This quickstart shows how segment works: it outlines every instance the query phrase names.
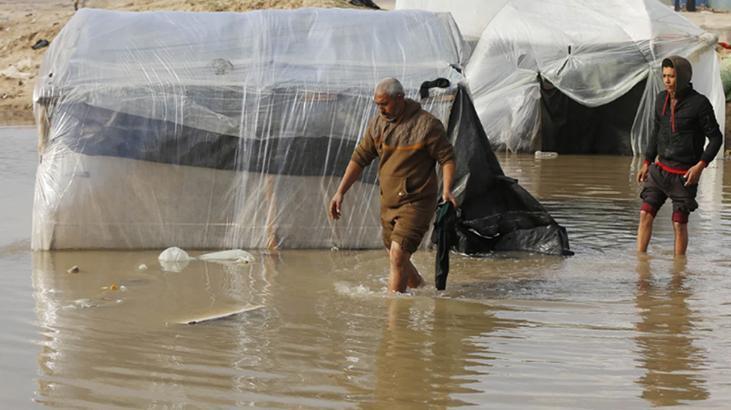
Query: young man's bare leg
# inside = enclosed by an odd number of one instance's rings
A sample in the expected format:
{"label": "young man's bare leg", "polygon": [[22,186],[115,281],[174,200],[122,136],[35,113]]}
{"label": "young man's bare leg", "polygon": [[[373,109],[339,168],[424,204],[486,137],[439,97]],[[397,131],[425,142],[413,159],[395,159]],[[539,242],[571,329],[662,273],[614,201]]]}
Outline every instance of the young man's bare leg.
{"label": "young man's bare leg", "polygon": [[687,223],[673,222],[674,231],[675,235],[674,250],[674,254],[677,256],[684,256],[686,253],[688,242],[688,236]]}
{"label": "young man's bare leg", "polygon": [[406,251],[396,242],[391,242],[391,246],[389,252],[389,268],[390,272],[389,281],[389,290],[392,292],[404,293],[406,289],[409,276],[409,272],[407,267],[407,263],[410,257],[410,253]]}
{"label": "young man's bare leg", "polygon": [[652,235],[653,223],[655,218],[653,214],[644,210],[640,210],[640,219],[638,227],[637,236],[637,252],[644,253],[646,252]]}

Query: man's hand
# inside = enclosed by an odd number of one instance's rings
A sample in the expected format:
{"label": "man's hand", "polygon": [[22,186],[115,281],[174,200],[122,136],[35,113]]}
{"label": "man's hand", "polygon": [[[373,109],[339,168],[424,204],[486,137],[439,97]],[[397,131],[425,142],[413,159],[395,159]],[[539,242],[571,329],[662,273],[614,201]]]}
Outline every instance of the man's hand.
{"label": "man's hand", "polygon": [[648,162],[644,162],[642,166],[637,175],[637,184],[641,184],[646,181],[649,171],[649,164]]}
{"label": "man's hand", "polygon": [[700,162],[692,167],[684,174],[685,181],[685,186],[690,186],[698,184],[700,178],[704,168],[705,168],[704,163]]}
{"label": "man's hand", "polygon": [[343,195],[339,192],[333,196],[330,202],[329,208],[328,210],[330,218],[336,220],[340,218],[341,214],[341,207],[343,199]]}
{"label": "man's hand", "polygon": [[454,206],[452,207],[457,208],[457,203],[456,199],[452,193],[448,191],[447,192],[443,192],[442,197],[442,201],[445,202],[449,202]]}
{"label": "man's hand", "polygon": [[336,193],[331,200],[328,209],[328,214],[330,218],[336,220],[340,218],[341,214],[341,207],[343,200],[345,194],[356,180],[359,178],[362,173],[363,169],[359,164],[352,160],[348,164],[345,173],[337,190]]}

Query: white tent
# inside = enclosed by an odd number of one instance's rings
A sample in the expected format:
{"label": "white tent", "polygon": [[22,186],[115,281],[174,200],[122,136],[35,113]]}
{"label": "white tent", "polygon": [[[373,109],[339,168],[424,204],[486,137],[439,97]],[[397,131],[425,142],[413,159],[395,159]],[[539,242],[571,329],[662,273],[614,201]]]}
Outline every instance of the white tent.
{"label": "white tent", "polygon": [[457,1],[443,0],[396,0],[395,9],[426,10],[436,12],[447,12],[451,13],[461,32],[464,38],[468,42],[476,42],[480,37],[492,18],[498,13],[509,0],[461,0]]}
{"label": "white tent", "polygon": [[401,79],[410,97],[417,98],[421,82],[441,77],[451,80],[450,88],[434,90],[423,106],[447,124],[453,100],[464,78],[453,66],[463,66],[462,39],[450,15],[418,11],[390,12],[328,9],[272,10],[243,13],[193,13],[171,12],[135,13],[84,9],[75,14],[49,47],[33,99],[41,134],[42,160],[37,171],[32,240],[33,249],[92,248],[162,248],[175,245],[187,248],[341,247],[370,248],[381,246],[375,166],[371,167],[346,197],[344,220],[336,224],[327,219],[326,205],[335,190],[356,143],[375,110],[371,90],[380,79],[391,76]]}
{"label": "white tent", "polygon": [[[451,11],[462,31],[473,33],[481,28],[477,20],[487,22],[466,66],[465,71],[479,117],[492,144],[512,151],[538,149],[546,143],[542,129],[553,120],[549,111],[557,109],[545,97],[555,89],[574,103],[588,108],[580,115],[570,111],[562,113],[561,121],[579,123],[572,132],[592,122],[598,122],[600,138],[626,139],[625,150],[637,154],[643,151],[651,122],[655,98],[661,88],[660,67],[663,58],[673,54],[687,57],[693,65],[693,84],[698,91],[708,96],[715,108],[717,119],[723,130],[725,106],[718,61],[714,49],[716,39],[656,0],[517,0],[489,2],[481,7],[470,8],[468,3],[436,0],[398,0],[397,8],[423,8],[429,10]],[[623,120],[609,117],[627,107],[633,108],[623,130],[608,135],[603,128],[611,128]],[[582,152],[603,152],[589,143]]]}

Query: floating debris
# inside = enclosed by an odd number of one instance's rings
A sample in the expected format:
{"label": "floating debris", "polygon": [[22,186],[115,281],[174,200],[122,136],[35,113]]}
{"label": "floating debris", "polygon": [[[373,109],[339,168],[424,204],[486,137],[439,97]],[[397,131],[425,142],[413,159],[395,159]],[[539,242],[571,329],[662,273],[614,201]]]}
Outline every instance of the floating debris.
{"label": "floating debris", "polygon": [[96,306],[91,299],[85,298],[81,299],[78,299],[74,301],[71,305],[64,306],[64,308],[90,308]]}
{"label": "floating debris", "polygon": [[232,310],[229,310],[216,313],[208,314],[196,317],[185,319],[177,323],[184,324],[188,324],[190,325],[208,321],[224,319],[236,315],[257,310],[264,308],[264,305],[251,305],[241,308],[236,308]]}
{"label": "floating debris", "polygon": [[140,264],[137,268],[137,270],[141,271],[145,271],[149,269],[148,268],[146,264]]}
{"label": "floating debris", "polygon": [[112,285],[100,287],[103,290],[115,291],[120,289],[119,285],[115,283],[110,284]]}
{"label": "floating debris", "polygon": [[176,247],[170,247],[166,249],[159,255],[158,260],[162,262],[178,262],[187,261],[191,259],[187,252],[180,248]]}
{"label": "floating debris", "polygon": [[557,158],[559,154],[557,152],[547,151],[535,151],[534,157],[537,159],[553,159]]}
{"label": "floating debris", "polygon": [[255,259],[253,255],[246,251],[239,249],[234,249],[232,250],[228,250],[209,253],[204,254],[199,256],[198,259],[206,261],[223,262],[231,262],[243,264],[253,262]]}
{"label": "floating debris", "polygon": [[67,273],[72,274],[80,272],[80,269],[78,265],[75,265],[73,266],[67,270]]}
{"label": "floating debris", "polygon": [[181,272],[189,263],[192,258],[183,250],[177,247],[171,247],[166,249],[159,255],[158,259],[163,270],[173,272]]}

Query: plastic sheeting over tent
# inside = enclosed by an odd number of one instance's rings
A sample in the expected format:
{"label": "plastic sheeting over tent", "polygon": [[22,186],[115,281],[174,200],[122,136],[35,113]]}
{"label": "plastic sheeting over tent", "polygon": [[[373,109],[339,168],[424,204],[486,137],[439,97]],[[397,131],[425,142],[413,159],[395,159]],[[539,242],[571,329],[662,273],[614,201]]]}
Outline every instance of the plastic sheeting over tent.
{"label": "plastic sheeting over tent", "polygon": [[[470,58],[465,71],[479,117],[492,144],[513,151],[539,149],[547,143],[555,143],[561,149],[571,149],[567,145],[585,145],[577,152],[590,153],[639,153],[643,151],[649,131],[656,94],[661,90],[660,64],[663,58],[675,54],[689,58],[694,68],[693,82],[696,89],[707,96],[714,105],[718,120],[723,128],[725,109],[719,66],[714,50],[715,38],[656,0],[627,1],[623,0],[513,0],[497,2],[501,7],[485,7],[475,13],[487,24]],[[445,10],[445,4],[457,16],[463,14],[465,6],[460,2],[421,0],[422,8]],[[471,31],[477,26],[471,21],[457,18],[457,23]],[[405,8],[418,0],[398,0],[397,8]],[[541,139],[564,138],[564,142]],[[626,96],[625,100],[611,106],[616,101]],[[597,141],[581,141],[581,137]]]}
{"label": "plastic sheeting over tent", "polygon": [[466,42],[476,42],[481,36],[490,21],[509,0],[461,0],[457,1],[449,0],[397,0],[395,4],[395,8],[401,10],[425,10],[435,12],[447,12],[451,13],[463,36]]}
{"label": "plastic sheeting over tent", "polygon": [[175,245],[187,248],[310,248],[319,247],[372,248],[381,246],[375,166],[370,167],[345,198],[345,221],[334,223],[326,218],[326,204],[336,187],[359,137],[376,110],[372,100],[373,86],[384,76],[399,77],[412,98],[416,96],[422,82],[440,77],[450,80],[451,87],[433,90],[421,104],[449,127],[461,164],[458,168],[461,199],[466,200],[504,189],[526,195],[529,201],[504,219],[505,205],[488,207],[499,214],[486,224],[493,240],[505,233],[504,247],[519,243],[507,233],[537,227],[550,228],[555,235],[543,241],[525,241],[513,247],[550,252],[545,243],[553,241],[559,254],[566,244],[557,225],[539,204],[518,186],[491,183],[503,173],[489,148],[471,145],[480,131],[479,122],[463,120],[453,107],[465,98],[459,67],[464,63],[461,36],[449,14],[309,9],[242,13],[128,13],[84,9],[73,17],[50,46],[34,96],[36,114],[42,136],[42,160],[37,173],[32,247],[36,249],[85,248],[159,248]]}

